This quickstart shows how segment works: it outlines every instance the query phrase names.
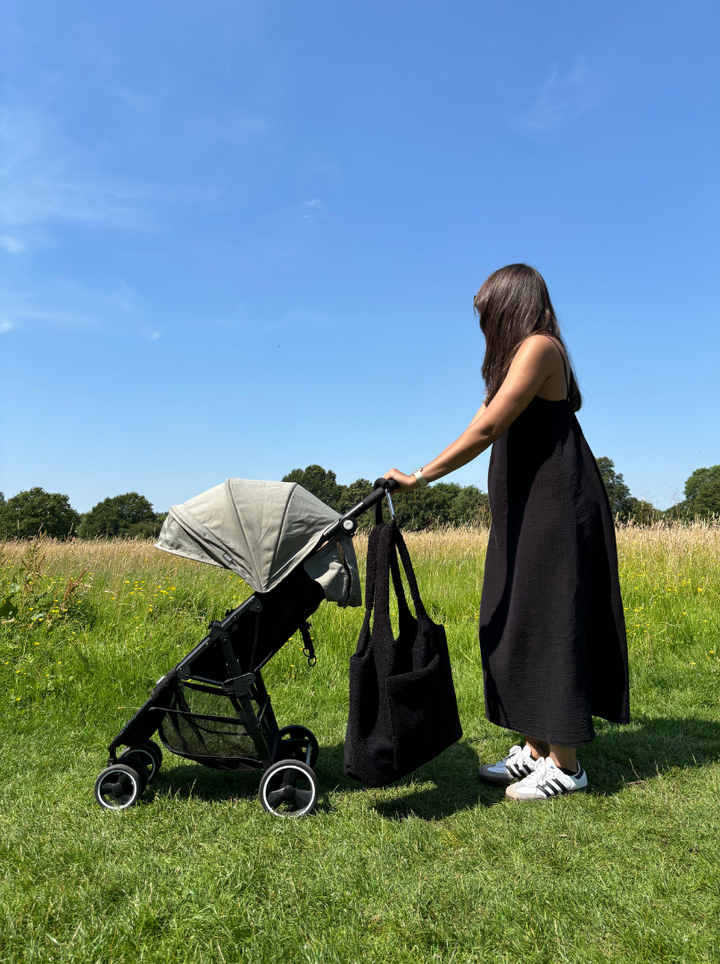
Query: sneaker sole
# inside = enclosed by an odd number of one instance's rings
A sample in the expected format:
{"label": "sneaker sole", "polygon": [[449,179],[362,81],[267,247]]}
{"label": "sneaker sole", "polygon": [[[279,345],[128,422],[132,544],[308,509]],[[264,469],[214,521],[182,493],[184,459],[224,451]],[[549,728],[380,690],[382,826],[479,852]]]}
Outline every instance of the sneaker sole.
{"label": "sneaker sole", "polygon": [[576,788],[571,790],[567,790],[549,797],[525,797],[512,795],[506,792],[506,798],[515,802],[526,803],[545,802],[573,794],[589,792],[589,786]]}

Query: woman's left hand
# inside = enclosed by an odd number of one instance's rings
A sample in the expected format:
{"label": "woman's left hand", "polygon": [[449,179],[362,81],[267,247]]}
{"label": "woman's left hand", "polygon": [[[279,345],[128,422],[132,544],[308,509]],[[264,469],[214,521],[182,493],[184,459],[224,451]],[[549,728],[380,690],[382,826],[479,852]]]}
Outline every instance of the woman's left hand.
{"label": "woman's left hand", "polygon": [[398,483],[399,489],[394,491],[412,491],[418,487],[418,479],[413,475],[406,475],[393,467],[392,469],[385,473],[384,478],[394,480]]}

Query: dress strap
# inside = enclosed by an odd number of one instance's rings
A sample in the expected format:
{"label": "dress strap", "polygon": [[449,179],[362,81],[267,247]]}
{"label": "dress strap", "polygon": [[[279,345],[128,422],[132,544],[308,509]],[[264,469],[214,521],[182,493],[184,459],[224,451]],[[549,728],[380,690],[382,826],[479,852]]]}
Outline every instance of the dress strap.
{"label": "dress strap", "polygon": [[566,385],[566,400],[569,400],[570,390],[570,384],[568,376],[567,366],[564,353],[561,350],[554,338],[544,331],[540,333],[547,336],[555,346],[560,354],[563,363]]}

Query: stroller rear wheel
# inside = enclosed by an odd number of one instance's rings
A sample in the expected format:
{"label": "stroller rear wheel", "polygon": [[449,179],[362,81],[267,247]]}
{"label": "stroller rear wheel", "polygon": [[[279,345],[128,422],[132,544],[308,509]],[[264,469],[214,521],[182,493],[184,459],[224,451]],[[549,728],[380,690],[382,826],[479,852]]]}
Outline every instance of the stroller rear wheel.
{"label": "stroller rear wheel", "polygon": [[314,809],[317,801],[318,787],[317,779],[311,767],[300,761],[281,760],[270,766],[263,776],[260,784],[259,795],[263,808],[273,816],[284,818],[299,818],[310,814]]}
{"label": "stroller rear wheel", "polygon": [[[280,742],[276,756],[280,759],[295,759],[309,764],[310,767],[314,767],[317,761],[319,753],[319,744],[314,734],[304,726],[298,725],[290,725],[279,730],[279,738]],[[308,746],[310,750],[309,761],[307,757],[307,750]]]}
{"label": "stroller rear wheel", "polygon": [[157,777],[162,760],[161,752],[154,742],[149,741],[139,747],[129,748],[123,751],[118,758],[120,760],[131,766],[135,765],[130,759],[131,757],[141,763],[147,772],[146,784],[153,782]]}
{"label": "stroller rear wheel", "polygon": [[163,758],[161,747],[153,740],[148,740],[143,744],[143,748],[153,754],[156,759],[156,769],[151,773],[150,782],[151,782],[155,779],[162,764]]}
{"label": "stroller rear wheel", "polygon": [[144,789],[144,781],[138,770],[125,763],[116,763],[106,768],[98,777],[95,786],[95,796],[98,803],[102,808],[112,810],[125,810],[136,803]]}
{"label": "stroller rear wheel", "polygon": [[139,748],[138,749],[124,750],[118,758],[118,763],[123,763],[137,771],[143,786],[140,792],[144,793],[150,780],[152,772],[151,768],[153,761],[148,753]]}

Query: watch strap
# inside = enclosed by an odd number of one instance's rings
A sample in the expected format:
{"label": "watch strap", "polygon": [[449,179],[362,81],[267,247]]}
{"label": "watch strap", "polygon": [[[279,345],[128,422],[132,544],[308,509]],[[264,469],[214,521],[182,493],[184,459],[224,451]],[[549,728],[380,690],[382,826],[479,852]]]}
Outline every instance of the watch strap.
{"label": "watch strap", "polygon": [[423,476],[421,467],[412,473],[416,479],[418,483],[418,488],[423,488],[428,486],[428,480]]}

